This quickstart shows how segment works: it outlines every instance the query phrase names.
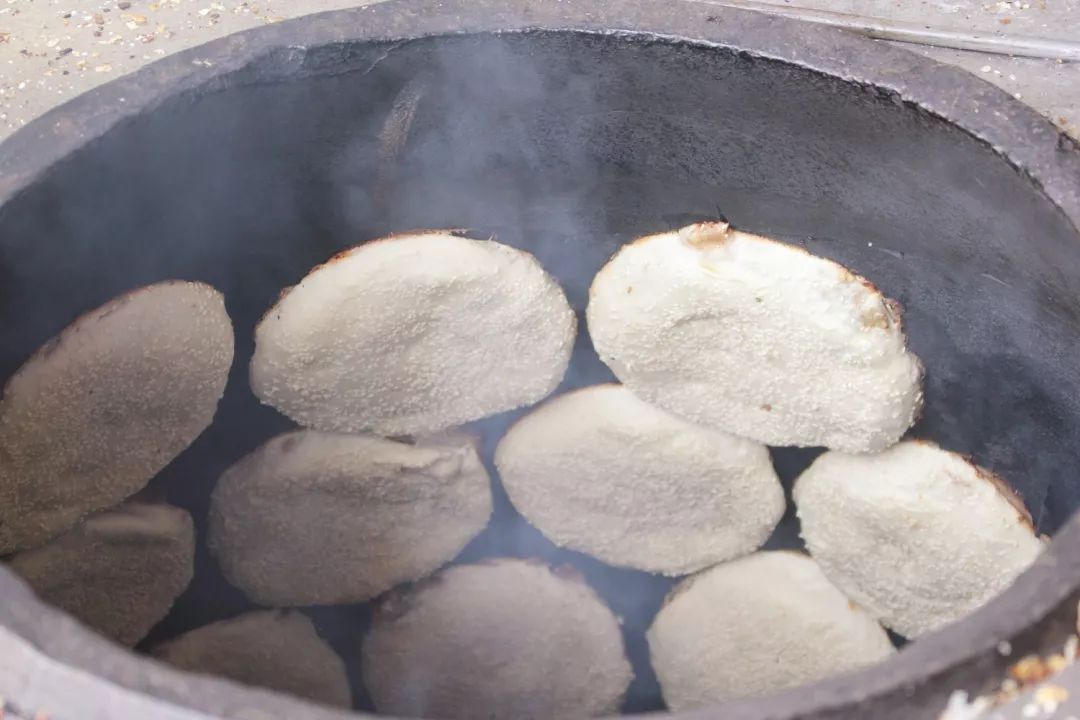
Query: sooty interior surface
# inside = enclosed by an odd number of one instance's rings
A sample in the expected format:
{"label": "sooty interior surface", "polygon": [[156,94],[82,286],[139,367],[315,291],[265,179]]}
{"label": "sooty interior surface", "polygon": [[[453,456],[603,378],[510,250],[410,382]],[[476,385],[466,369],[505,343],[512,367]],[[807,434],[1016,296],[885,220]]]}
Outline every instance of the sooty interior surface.
{"label": "sooty interior surface", "polygon": [[[273,54],[214,86],[186,95],[120,127],[79,153],[1,210],[0,219],[0,378],[7,378],[35,348],[81,313],[130,288],[165,278],[202,279],[223,291],[238,332],[237,363],[215,424],[153,483],[152,490],[191,511],[202,534],[210,489],[226,466],[290,423],[252,397],[246,378],[254,324],[280,291],[340,249],[391,231],[458,226],[531,251],[559,279],[582,320],[590,279],[620,244],[640,235],[723,214],[738,228],[792,240],[865,276],[905,306],[910,345],[927,365],[925,417],[912,432],[966,453],[1006,478],[1021,492],[1043,532],[1053,532],[1080,503],[1075,436],[1080,428],[1080,393],[1073,352],[1080,327],[1080,288],[1067,286],[1065,272],[1080,262],[1077,233],[1026,179],[985,146],[948,124],[876,92],[781,63],[669,41],[559,33],[528,33],[310,49],[286,74]],[[490,527],[463,551],[459,563],[493,555],[532,556],[576,565],[624,622],[625,639],[637,676],[626,702],[628,711],[661,707],[642,634],[672,581],[610,566],[553,546],[514,513],[496,483],[496,512]],[[148,644],[250,607],[200,547],[195,581]],[[367,707],[355,662],[370,610],[361,606],[311,609],[320,631],[348,661],[360,707]],[[563,389],[612,380],[582,332]],[[786,486],[816,453],[807,449],[773,453]],[[518,412],[480,423],[487,462],[498,438]],[[788,516],[766,547],[798,546],[796,521]]]}

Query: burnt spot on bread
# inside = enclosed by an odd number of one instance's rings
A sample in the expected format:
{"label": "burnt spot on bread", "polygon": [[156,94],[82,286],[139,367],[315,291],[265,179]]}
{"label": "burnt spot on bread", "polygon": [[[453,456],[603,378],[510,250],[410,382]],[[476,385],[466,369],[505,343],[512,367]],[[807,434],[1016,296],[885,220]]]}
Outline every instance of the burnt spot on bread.
{"label": "burnt spot on bread", "polygon": [[879,309],[875,308],[864,312],[860,314],[860,324],[867,329],[875,329],[888,330],[890,326],[889,317],[883,308]]}
{"label": "burnt spot on bread", "polygon": [[383,600],[376,605],[373,612],[373,622],[394,622],[405,616],[416,606],[419,596],[426,591],[443,583],[443,573],[437,573],[417,581],[407,586],[390,591],[384,596]]}
{"label": "burnt spot on bread", "polygon": [[694,584],[701,574],[688,577],[674,587],[664,598],[660,609],[666,608],[682,595],[686,593]]}
{"label": "burnt spot on bread", "polygon": [[417,229],[402,231],[396,231],[385,236],[368,242],[367,244],[410,237],[423,236],[448,236],[479,240],[491,240],[494,236],[477,233],[473,228],[445,228],[443,229]]}
{"label": "burnt spot on bread", "polygon": [[293,432],[282,438],[280,445],[280,450],[283,455],[291,453],[301,441],[301,437],[300,432]]}
{"label": "burnt spot on bread", "polygon": [[582,584],[587,584],[585,576],[578,568],[571,564],[564,563],[553,567],[552,566],[551,571],[554,576],[562,579]]}
{"label": "burnt spot on bread", "polygon": [[732,229],[728,222],[703,222],[681,228],[678,232],[679,238],[692,246],[699,248],[717,247],[726,244],[730,238]]}
{"label": "burnt spot on bread", "polygon": [[[863,326],[868,328],[878,328],[884,330],[892,328],[902,331],[903,308],[900,303],[889,298],[881,297],[881,307],[865,311],[860,317]],[[880,295],[879,290],[867,281],[863,281],[863,285],[876,294]]]}

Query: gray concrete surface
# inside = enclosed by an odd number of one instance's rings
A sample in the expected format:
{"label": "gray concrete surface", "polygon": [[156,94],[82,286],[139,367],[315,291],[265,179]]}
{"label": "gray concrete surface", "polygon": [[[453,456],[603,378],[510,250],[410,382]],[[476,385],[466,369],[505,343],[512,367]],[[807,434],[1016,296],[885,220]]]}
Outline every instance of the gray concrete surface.
{"label": "gray concrete surface", "polygon": [[[979,35],[991,42],[1000,42],[1004,51],[1010,42],[1042,39],[1071,44],[1075,58],[1080,52],[1080,0],[756,0],[700,0],[705,2],[774,8],[782,15],[812,17],[817,13],[835,13],[837,24],[845,25],[843,14],[897,24],[913,32],[947,31]],[[959,66],[997,85],[1043,113],[1074,137],[1080,139],[1080,62],[1066,62],[960,50],[909,43],[897,43],[933,59]]]}
{"label": "gray concrete surface", "polygon": [[368,4],[370,0],[0,0],[0,140],[40,114],[91,88],[132,71],[167,54],[190,48],[221,36],[305,14]]}
{"label": "gray concrete surface", "polygon": [[[375,0],[0,0],[0,140],[43,112],[80,93],[166,55],[230,33],[309,13],[367,4]],[[1080,42],[1080,0],[762,0],[789,12],[791,8],[855,14],[942,30],[975,31],[999,37],[1035,37]],[[942,61],[956,64],[998,85],[1039,110],[1072,135],[1080,139],[1080,62],[1062,62],[906,44],[911,49]],[[722,5],[724,0],[701,0]]]}

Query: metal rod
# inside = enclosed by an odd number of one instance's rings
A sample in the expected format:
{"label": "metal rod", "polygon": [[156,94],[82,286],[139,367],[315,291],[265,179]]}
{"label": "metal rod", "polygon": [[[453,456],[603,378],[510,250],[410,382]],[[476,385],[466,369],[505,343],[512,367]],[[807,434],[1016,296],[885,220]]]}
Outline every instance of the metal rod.
{"label": "metal rod", "polygon": [[909,22],[888,20],[853,14],[776,4],[759,0],[701,0],[707,4],[758,11],[846,29],[874,38],[984,53],[1066,61],[1080,61],[1080,42],[1018,35],[1000,35],[972,32],[963,32],[929,28]]}

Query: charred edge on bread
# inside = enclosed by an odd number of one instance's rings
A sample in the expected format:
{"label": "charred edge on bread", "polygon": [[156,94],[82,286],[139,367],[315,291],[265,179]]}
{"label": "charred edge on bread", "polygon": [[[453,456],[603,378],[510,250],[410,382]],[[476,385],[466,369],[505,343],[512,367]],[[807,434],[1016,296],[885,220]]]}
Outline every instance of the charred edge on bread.
{"label": "charred edge on bread", "polygon": [[625,250],[657,239],[669,237],[674,233],[677,237],[682,229],[676,229],[642,236],[632,239],[619,247],[611,254],[597,273],[590,284],[588,294],[590,301],[594,298],[597,285],[602,275],[606,272],[617,257]]}
{"label": "charred edge on bread", "polygon": [[446,235],[456,237],[467,237],[468,229],[456,228],[452,229],[423,229],[394,232],[378,238],[374,238],[340,250],[325,261],[315,266],[305,274],[304,279],[322,269],[337,263],[351,256],[361,250],[376,244],[396,240],[412,237],[436,235]]}
{"label": "charred edge on bread", "polygon": [[229,492],[230,481],[234,483],[239,483],[232,478],[243,478],[250,475],[258,470],[258,466],[264,461],[264,449],[287,434],[302,432],[302,429],[276,436],[261,444],[236,461],[222,472],[212,494]]}
{"label": "charred edge on bread", "polygon": [[569,563],[563,563],[550,568],[551,573],[556,577],[565,580],[582,584],[587,586],[587,582],[583,573],[576,567]]}
{"label": "charred edge on bread", "polygon": [[[958,453],[949,453],[957,456],[961,460],[972,468],[978,478],[990,484],[998,493],[1004,499],[1017,511],[1020,523],[1028,527],[1034,535],[1035,529],[1033,519],[1031,515],[1018,492],[1006,481],[998,475],[980,466],[970,455]],[[942,449],[938,444],[930,440],[919,438],[909,440],[913,443],[936,449]]]}
{"label": "charred edge on bread", "polygon": [[302,436],[303,430],[296,430],[279,437],[278,449],[282,455],[290,454],[302,441]]}
{"label": "charred edge on bread", "polygon": [[664,598],[661,604],[661,610],[666,608],[682,595],[692,588],[697,581],[707,570],[706,569],[689,576],[684,579],[673,587]]}
{"label": "charred edge on bread", "polygon": [[[273,303],[264,311],[256,325],[256,330],[266,322],[270,315],[275,313],[284,299],[298,286],[296,285],[291,285],[283,287],[279,292]],[[320,265],[315,267],[304,276],[300,282],[317,269],[324,266]]]}
{"label": "charred edge on bread", "polygon": [[614,251],[608,258],[589,284],[588,295],[588,303],[595,299],[596,289],[604,273],[608,271],[615,260],[624,250],[660,237],[666,237],[676,231],[668,231],[661,233],[657,233],[633,239],[623,244]]}
{"label": "charred edge on bread", "polygon": [[883,326],[876,316],[869,324],[864,318],[863,324],[869,327],[881,327],[888,330],[889,322],[901,332],[904,312],[902,304],[895,300],[886,296],[875,284],[866,278],[854,272],[842,264],[831,259],[814,254],[804,247],[766,237],[743,233],[744,237],[784,246],[798,251],[810,257],[828,264],[836,268],[842,280],[851,283],[857,282],[870,293],[881,298],[885,314],[885,322]]}
{"label": "charred edge on bread", "polygon": [[883,301],[887,312],[893,325],[897,328],[898,331],[903,331],[903,321],[905,310],[902,304],[898,301],[884,296]]}
{"label": "charred edge on bread", "polygon": [[494,236],[490,234],[485,235],[478,232],[471,228],[455,228],[433,229],[418,229],[403,231],[397,231],[376,239],[367,242],[360,246],[366,245],[377,242],[400,239],[410,237],[438,235],[444,235],[466,239],[483,240],[492,240]]}
{"label": "charred edge on bread", "polygon": [[837,264],[843,271],[845,282],[856,282],[872,295],[881,299],[881,309],[875,308],[863,312],[860,316],[860,322],[867,329],[878,329],[887,330],[899,319],[899,314],[895,314],[890,304],[894,302],[883,294],[878,287],[864,277],[855,274],[841,265]]}
{"label": "charred edge on bread", "polygon": [[453,229],[428,229],[396,232],[342,249],[323,262],[312,267],[296,285],[287,286],[281,290],[273,304],[263,313],[257,325],[263,324],[289,294],[312,275],[323,269],[331,266],[351,256],[363,248],[379,243],[409,237],[432,235],[446,235],[471,239],[493,239],[493,236],[478,238],[469,237],[470,229],[455,228]]}
{"label": "charred edge on bread", "polygon": [[420,595],[444,582],[443,574],[449,570],[439,572],[411,583],[403,587],[389,591],[375,607],[373,613],[373,622],[395,622],[409,613],[415,606]]}
{"label": "charred edge on bread", "polygon": [[1034,534],[1035,530],[1033,519],[1021,497],[1003,478],[981,467],[969,456],[963,454],[962,459],[973,468],[979,478],[991,484],[994,488],[1018,513],[1018,520]]}
{"label": "charred edge on bread", "polygon": [[282,288],[279,292],[274,304],[275,305],[281,302],[285,297],[289,295],[292,290],[297,286],[294,285],[290,285]]}

